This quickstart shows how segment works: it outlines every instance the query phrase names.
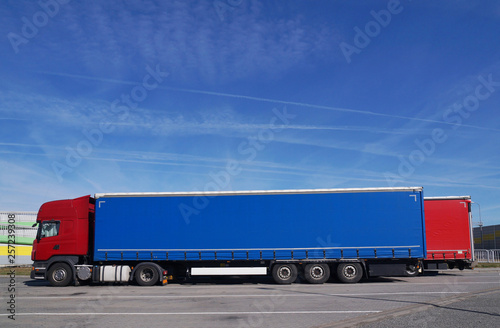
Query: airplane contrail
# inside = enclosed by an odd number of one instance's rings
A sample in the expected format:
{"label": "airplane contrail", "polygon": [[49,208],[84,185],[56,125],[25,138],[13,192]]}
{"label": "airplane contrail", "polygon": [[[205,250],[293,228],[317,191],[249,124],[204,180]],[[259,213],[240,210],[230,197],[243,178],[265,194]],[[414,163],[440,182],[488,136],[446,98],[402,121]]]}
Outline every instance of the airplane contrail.
{"label": "airplane contrail", "polygon": [[[370,111],[345,108],[320,105],[291,101],[243,95],[194,89],[180,88],[163,86],[159,86],[156,88],[165,90],[185,92],[197,94],[202,94],[222,97],[242,99],[272,103],[319,109],[358,114],[393,118],[432,123],[455,126],[458,125],[455,123],[447,122],[429,119],[411,117],[399,115],[379,113]],[[63,73],[41,71],[38,73],[57,76],[68,77],[113,83],[136,86],[141,83],[130,81],[113,79]],[[491,128],[473,125],[464,124],[460,124],[460,126],[484,130],[500,132],[500,129]]]}

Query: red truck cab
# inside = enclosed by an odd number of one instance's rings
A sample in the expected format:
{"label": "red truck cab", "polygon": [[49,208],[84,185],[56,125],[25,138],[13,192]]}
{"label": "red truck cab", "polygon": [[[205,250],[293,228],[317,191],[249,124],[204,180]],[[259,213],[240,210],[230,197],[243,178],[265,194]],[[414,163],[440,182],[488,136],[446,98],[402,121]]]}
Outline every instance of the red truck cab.
{"label": "red truck cab", "polygon": [[89,196],[85,196],[75,199],[54,201],[43,204],[40,208],[37,217],[38,230],[36,238],[33,243],[31,258],[34,262],[31,274],[31,278],[38,279],[58,279],[65,278],[69,272],[62,272],[54,269],[53,263],[67,263],[70,267],[81,261],[81,257],[89,256],[89,251],[92,225],[95,209],[95,203],[93,198]]}

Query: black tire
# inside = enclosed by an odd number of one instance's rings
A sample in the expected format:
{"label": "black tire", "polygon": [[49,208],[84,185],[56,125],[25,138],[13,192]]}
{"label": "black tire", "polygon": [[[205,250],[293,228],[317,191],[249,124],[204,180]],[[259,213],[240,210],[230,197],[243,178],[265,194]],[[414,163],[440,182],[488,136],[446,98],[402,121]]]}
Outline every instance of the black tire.
{"label": "black tire", "polygon": [[337,276],[340,281],[344,283],[356,283],[360,281],[363,275],[363,271],[362,267],[360,263],[352,262],[354,263],[340,263],[337,268]]}
{"label": "black tire", "polygon": [[306,280],[307,281],[312,284],[322,284],[326,282],[330,277],[330,269],[328,265],[326,264],[314,263],[316,264],[307,264],[304,269],[304,276]]}
{"label": "black tire", "polygon": [[295,264],[283,263],[284,264],[278,263],[273,266],[272,271],[272,275],[275,282],[279,284],[290,284],[294,282],[297,278],[298,274],[298,272],[297,268]]}
{"label": "black tire", "polygon": [[60,287],[64,287],[70,284],[73,280],[73,273],[71,268],[68,264],[64,263],[54,263],[50,268],[48,272],[48,280],[52,286]]}
{"label": "black tire", "polygon": [[405,276],[410,277],[414,277],[418,275],[419,273],[417,267],[414,265],[407,265],[405,272]]}
{"label": "black tire", "polygon": [[152,265],[141,265],[136,271],[134,276],[136,281],[138,285],[143,286],[152,286],[159,282],[159,275],[158,271],[156,267]]}

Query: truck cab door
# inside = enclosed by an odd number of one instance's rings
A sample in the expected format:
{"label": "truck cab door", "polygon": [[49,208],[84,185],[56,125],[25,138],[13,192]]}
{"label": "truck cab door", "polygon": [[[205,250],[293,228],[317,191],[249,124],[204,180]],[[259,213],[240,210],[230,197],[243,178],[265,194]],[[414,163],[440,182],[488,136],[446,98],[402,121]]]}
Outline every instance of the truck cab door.
{"label": "truck cab door", "polygon": [[48,221],[42,221],[40,225],[37,233],[36,242],[36,260],[46,260],[52,256],[59,254],[61,246],[59,232],[61,222],[57,220],[50,220]]}

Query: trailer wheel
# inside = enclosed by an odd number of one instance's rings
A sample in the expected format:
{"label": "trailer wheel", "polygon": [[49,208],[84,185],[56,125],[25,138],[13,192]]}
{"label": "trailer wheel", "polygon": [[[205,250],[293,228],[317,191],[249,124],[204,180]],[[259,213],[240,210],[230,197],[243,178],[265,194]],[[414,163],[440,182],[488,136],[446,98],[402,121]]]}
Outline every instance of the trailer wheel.
{"label": "trailer wheel", "polygon": [[159,279],[159,275],[157,269],[157,268],[152,265],[144,265],[140,267],[139,267],[135,273],[135,279],[137,283],[141,286],[152,286],[157,283]]}
{"label": "trailer wheel", "polygon": [[339,280],[344,283],[356,283],[360,281],[362,277],[363,273],[362,266],[358,263],[340,263],[337,268],[337,275]]}
{"label": "trailer wheel", "polygon": [[297,279],[298,273],[297,267],[293,264],[290,264],[286,263],[282,264],[278,263],[273,266],[272,271],[272,275],[276,283],[281,284],[291,284]]}
{"label": "trailer wheel", "polygon": [[405,275],[409,277],[413,277],[418,275],[418,270],[416,266],[414,265],[407,265],[405,272]]}
{"label": "trailer wheel", "polygon": [[48,272],[48,279],[51,285],[58,287],[63,287],[68,285],[72,280],[72,272],[71,268],[68,264],[64,263],[54,263],[50,268]]}
{"label": "trailer wheel", "polygon": [[321,264],[317,263],[319,264],[307,264],[304,269],[304,274],[305,278],[309,283],[314,284],[322,284],[326,282],[329,278],[330,276],[330,269],[328,265],[326,264]]}

